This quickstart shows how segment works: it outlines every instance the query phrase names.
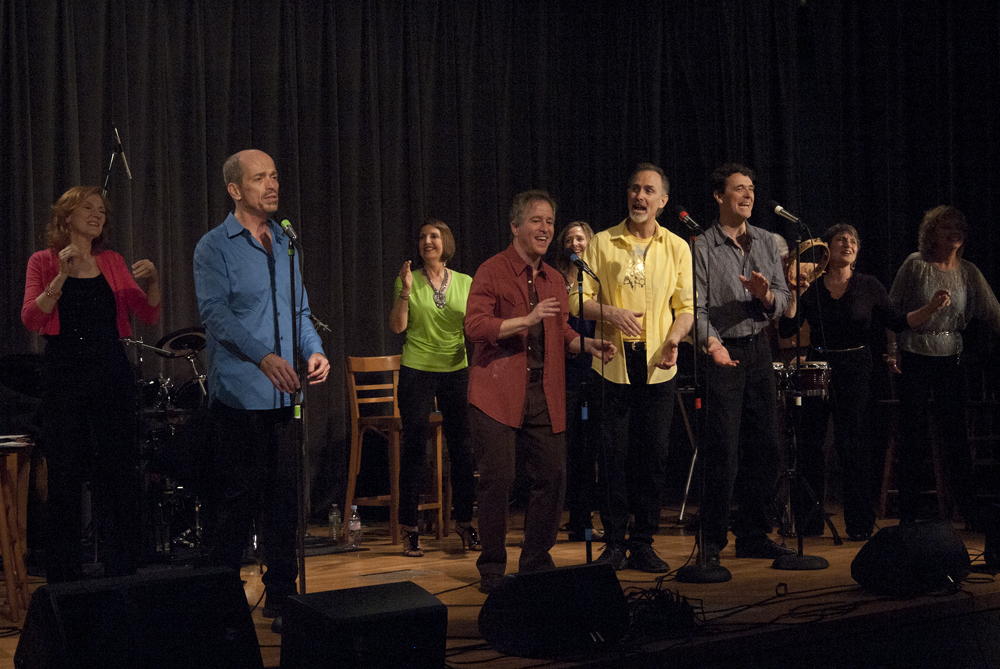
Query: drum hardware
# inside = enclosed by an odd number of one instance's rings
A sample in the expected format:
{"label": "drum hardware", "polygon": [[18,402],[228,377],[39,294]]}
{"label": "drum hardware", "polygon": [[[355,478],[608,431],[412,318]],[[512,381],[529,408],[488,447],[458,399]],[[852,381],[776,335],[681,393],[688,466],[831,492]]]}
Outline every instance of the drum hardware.
{"label": "drum hardware", "polygon": [[[785,386],[777,393],[785,416],[785,435],[786,463],[778,482],[778,501],[784,508],[779,535],[786,537],[797,537],[802,546],[802,527],[806,518],[797,518],[793,510],[793,492],[799,490],[798,498],[809,500],[810,513],[822,513],[824,522],[830,530],[835,545],[842,545],[843,541],[831,520],[823,511],[816,493],[798,469],[798,435],[801,431],[802,396],[816,397],[823,401],[827,398],[830,373],[829,364],[824,361],[800,362],[796,360],[784,365],[778,362],[774,363],[776,374],[780,371]],[[778,566],[779,559],[775,561],[775,568],[802,569],[821,569],[829,566],[824,559],[800,555],[788,557],[787,562],[794,566]],[[801,559],[801,563],[796,566],[796,559]]]}
{"label": "drum hardware", "polygon": [[147,350],[169,360],[186,359],[194,377],[183,380],[161,375],[154,379],[139,381],[140,423],[145,429],[143,458],[147,467],[144,486],[145,534],[153,542],[156,556],[171,556],[177,548],[202,549],[201,501],[196,493],[181,481],[189,479],[196,480],[198,476],[190,467],[197,467],[198,453],[184,441],[191,438],[190,431],[197,428],[197,423],[188,423],[205,404],[207,398],[206,377],[200,369],[198,358],[206,343],[204,328],[194,327],[171,332],[152,346],[139,339],[122,339],[123,343],[136,347],[139,356],[138,369],[142,370],[142,353]]}

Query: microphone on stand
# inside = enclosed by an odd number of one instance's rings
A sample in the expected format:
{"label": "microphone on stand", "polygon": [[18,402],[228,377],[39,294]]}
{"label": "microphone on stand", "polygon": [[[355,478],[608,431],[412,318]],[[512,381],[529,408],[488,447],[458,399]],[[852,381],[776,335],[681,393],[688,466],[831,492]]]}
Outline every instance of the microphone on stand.
{"label": "microphone on stand", "polygon": [[128,179],[132,181],[132,175],[127,160],[117,127],[113,123],[113,126],[116,138],[116,151],[120,153],[121,155]]}
{"label": "microphone on stand", "polygon": [[575,253],[571,253],[569,257],[570,261],[579,269],[590,276],[600,284],[600,279],[584,260]]}
{"label": "microphone on stand", "polygon": [[295,245],[299,245],[299,240],[297,234],[288,219],[283,219],[280,224],[285,233],[287,234]]}
{"label": "microphone on stand", "polygon": [[774,209],[774,213],[794,223],[799,223],[800,219],[792,214],[775,201],[772,200],[771,203]]}
{"label": "microphone on stand", "polygon": [[679,219],[688,227],[689,231],[695,234],[701,234],[703,230],[690,216],[686,210],[681,206],[676,206],[675,209]]}

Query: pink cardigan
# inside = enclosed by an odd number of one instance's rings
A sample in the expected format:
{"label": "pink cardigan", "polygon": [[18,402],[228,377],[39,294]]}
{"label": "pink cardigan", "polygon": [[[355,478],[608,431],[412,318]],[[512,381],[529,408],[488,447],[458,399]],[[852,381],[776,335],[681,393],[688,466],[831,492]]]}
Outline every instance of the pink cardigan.
{"label": "pink cardigan", "polygon": [[[117,316],[117,328],[121,337],[131,336],[132,332],[129,321],[129,312],[134,312],[141,321],[150,324],[157,323],[160,315],[160,305],[150,307],[145,293],[136,283],[122,256],[112,251],[106,250],[95,256],[98,268],[112,289],[115,297]],[[51,313],[46,314],[39,309],[35,301],[57,274],[59,269],[58,255],[50,249],[34,253],[29,260],[26,277],[24,300],[21,315],[22,321],[29,330],[45,335],[59,334],[58,302]]]}

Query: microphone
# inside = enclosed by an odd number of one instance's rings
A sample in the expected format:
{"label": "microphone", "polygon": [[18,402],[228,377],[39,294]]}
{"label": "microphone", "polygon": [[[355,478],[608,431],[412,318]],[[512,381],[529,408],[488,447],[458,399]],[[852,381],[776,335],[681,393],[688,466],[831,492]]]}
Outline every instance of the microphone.
{"label": "microphone", "polygon": [[588,266],[586,262],[575,253],[572,253],[569,258],[579,269],[587,274],[599,283],[600,283],[600,279],[592,269]]}
{"label": "microphone", "polygon": [[284,232],[289,236],[291,240],[294,244],[298,245],[299,243],[298,237],[289,220],[287,219],[283,219],[280,224]]}
{"label": "microphone", "polygon": [[771,204],[774,208],[774,213],[794,223],[798,223],[800,219],[792,214],[775,201],[771,200]]}
{"label": "microphone", "polygon": [[685,209],[681,206],[676,206],[675,211],[680,219],[688,228],[690,232],[697,234],[703,233],[703,229],[693,220]]}
{"label": "microphone", "polygon": [[116,137],[117,144],[116,149],[121,155],[128,179],[132,181],[132,176],[127,160],[117,127],[113,123],[113,126]]}

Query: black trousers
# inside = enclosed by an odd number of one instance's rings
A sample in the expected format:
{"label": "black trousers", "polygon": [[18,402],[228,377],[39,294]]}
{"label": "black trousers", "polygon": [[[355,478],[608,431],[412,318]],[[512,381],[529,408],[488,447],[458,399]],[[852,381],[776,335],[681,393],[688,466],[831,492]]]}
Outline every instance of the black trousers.
{"label": "black trousers", "polygon": [[417,510],[420,488],[427,461],[427,420],[434,407],[435,396],[443,419],[443,428],[450,465],[450,476],[455,521],[469,523],[473,517],[475,463],[468,435],[468,368],[450,372],[428,372],[402,366],[400,370],[398,397],[402,426],[402,440],[400,478],[399,522],[406,526],[415,526],[419,523]]}
{"label": "black trousers", "polygon": [[[869,437],[871,430],[871,376],[873,365],[870,349],[866,347],[853,351],[824,353],[824,358],[830,366],[829,396],[825,401],[816,397],[803,398],[801,429],[797,433],[799,471],[809,483],[821,504],[826,478],[823,449],[826,431],[831,415],[833,419],[834,444],[841,471],[840,481],[843,499],[845,530],[850,535],[864,535],[872,532],[875,520],[875,504],[878,466]],[[823,518],[819,514],[807,517],[809,522],[802,524],[808,534],[822,533]],[[804,493],[793,497],[797,513],[808,514],[810,501]],[[800,522],[807,521],[806,515],[799,515]]]}
{"label": "black trousers", "polygon": [[[627,533],[630,541],[652,544],[652,538],[659,528],[661,497],[676,390],[676,377],[664,383],[646,384],[647,370],[645,351],[625,353],[630,384],[618,384],[603,379],[594,371],[595,395],[591,398],[597,434],[601,437],[602,447],[599,464],[601,518],[607,543],[625,545]],[[633,519],[630,533],[628,525],[630,514]]]}
{"label": "black trousers", "polygon": [[52,341],[47,344],[43,363],[43,397],[41,406],[42,448],[47,460],[49,493],[45,513],[47,545],[46,569],[49,583],[82,579],[81,485],[89,480],[92,486],[92,513],[99,558],[103,563],[106,577],[135,574],[140,553],[138,451],[136,436],[136,379],[120,342],[112,341],[83,345]]}
{"label": "black trousers", "polygon": [[521,428],[510,427],[491,418],[475,406],[470,409],[470,419],[480,474],[479,489],[479,532],[483,549],[477,561],[477,567],[482,575],[503,575],[507,569],[506,534],[510,493],[514,483],[517,458],[523,459],[523,469],[530,480],[530,494],[525,517],[524,537],[518,571],[529,572],[554,567],[549,551],[555,543],[561,516],[565,482],[565,446],[564,433],[553,433],[542,382],[528,384]]}
{"label": "black trousers", "polygon": [[232,408],[216,400],[211,404],[210,411],[214,420],[215,447],[210,487],[206,530],[213,563],[239,572],[243,553],[255,526],[260,551],[267,569],[262,579],[271,599],[294,594],[297,575],[295,540],[297,523],[295,426],[292,407],[270,410],[245,410]]}
{"label": "black trousers", "polygon": [[727,545],[731,502],[735,500],[738,506],[732,529],[738,539],[754,539],[770,533],[771,502],[776,483],[778,463],[778,445],[776,431],[776,389],[772,359],[767,337],[761,334],[748,342],[726,343],[731,358],[740,362],[736,367],[720,367],[708,356],[703,356],[706,384],[705,424],[701,449],[706,475],[706,494],[700,513],[705,543],[722,548]]}
{"label": "black trousers", "polygon": [[901,521],[913,521],[919,514],[920,476],[925,456],[929,454],[928,431],[928,406],[936,429],[936,437],[942,451],[951,493],[964,519],[974,523],[976,511],[973,483],[971,454],[967,438],[966,415],[966,390],[959,356],[926,356],[903,351],[901,355],[901,372],[899,386],[902,428],[896,461],[900,513]]}

